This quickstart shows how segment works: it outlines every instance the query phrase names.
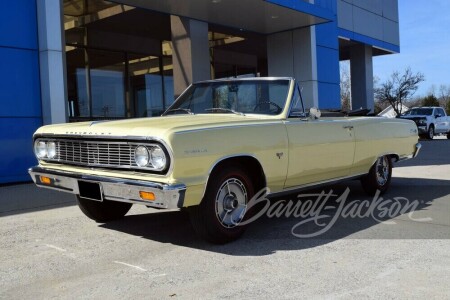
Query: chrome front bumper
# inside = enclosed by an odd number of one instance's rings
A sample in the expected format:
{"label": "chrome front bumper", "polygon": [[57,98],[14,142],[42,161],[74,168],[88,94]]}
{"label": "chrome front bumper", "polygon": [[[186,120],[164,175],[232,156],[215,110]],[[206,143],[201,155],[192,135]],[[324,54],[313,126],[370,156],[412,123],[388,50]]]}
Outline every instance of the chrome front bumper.
{"label": "chrome front bumper", "polygon": [[[35,184],[39,187],[47,188],[78,195],[80,195],[78,181],[87,181],[99,184],[103,199],[122,202],[141,204],[151,207],[167,209],[183,208],[184,196],[187,187],[183,184],[170,185],[159,183],[110,177],[103,177],[52,170],[37,166],[29,169],[28,171]],[[155,197],[154,201],[144,200],[140,197],[140,192],[149,192],[154,193]],[[51,178],[50,183],[46,184],[41,181],[41,176]]]}
{"label": "chrome front bumper", "polygon": [[419,126],[419,125],[417,126],[419,134],[427,133],[428,132],[427,127],[426,125],[421,125]]}

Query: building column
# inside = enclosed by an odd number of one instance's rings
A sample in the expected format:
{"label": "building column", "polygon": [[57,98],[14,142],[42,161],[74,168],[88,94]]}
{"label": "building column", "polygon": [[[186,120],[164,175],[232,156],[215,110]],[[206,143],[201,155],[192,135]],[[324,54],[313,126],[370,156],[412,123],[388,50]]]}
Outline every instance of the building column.
{"label": "building column", "polygon": [[352,105],[352,109],[367,108],[374,112],[374,102],[373,79],[373,71],[372,50],[371,46],[363,45],[362,44],[352,47],[350,54],[351,83]]}
{"label": "building column", "polygon": [[303,89],[303,99],[306,108],[318,107],[318,90],[317,67],[315,32],[312,27],[309,27],[300,29],[273,34],[267,37],[268,72],[269,76],[294,77]]}
{"label": "building column", "polygon": [[210,60],[208,34],[208,25],[207,23],[183,17],[171,16],[171,29],[173,52],[172,56],[173,62],[174,94],[177,98],[186,88],[189,84],[198,81],[211,79],[210,66]]}
{"label": "building column", "polygon": [[66,80],[65,57],[65,45],[63,26],[63,11],[62,0],[37,0],[38,33],[39,37],[39,50],[40,72],[43,124],[63,123],[67,122],[67,99]]}

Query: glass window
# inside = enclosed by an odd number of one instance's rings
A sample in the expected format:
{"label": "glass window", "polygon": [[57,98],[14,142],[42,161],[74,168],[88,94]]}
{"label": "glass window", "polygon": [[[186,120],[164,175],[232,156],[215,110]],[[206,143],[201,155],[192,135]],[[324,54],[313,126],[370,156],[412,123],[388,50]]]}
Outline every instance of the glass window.
{"label": "glass window", "polygon": [[74,48],[66,52],[67,62],[67,86],[68,90],[69,112],[70,117],[90,117],[90,104],[88,90],[89,84],[88,80],[89,80],[87,64],[87,54],[85,50],[81,48]]}
{"label": "glass window", "polygon": [[238,112],[248,114],[257,114],[276,115],[281,113],[285,105],[290,81],[288,80],[229,80],[231,81],[207,82],[195,84],[189,88],[187,92],[171,107],[171,111],[178,113],[188,112],[189,111],[196,114]]}
{"label": "glass window", "polygon": [[172,57],[163,57],[162,60],[163,68],[164,86],[165,108],[168,108],[174,101],[175,100],[174,91],[173,70]]}
{"label": "glass window", "polygon": [[136,113],[135,114],[136,117],[143,117],[158,116],[162,114],[164,110],[162,79],[160,72],[159,57],[151,56],[146,56],[134,54],[130,54],[128,65],[130,77],[130,85],[131,93],[134,97]]}
{"label": "glass window", "polygon": [[125,73],[124,54],[122,53],[111,52],[95,50],[88,50],[90,69],[91,93],[92,105],[91,103],[93,117],[125,117],[126,113],[125,104]]}
{"label": "glass window", "polygon": [[409,115],[432,115],[433,113],[433,109],[431,108],[413,108],[412,110],[411,108]]}
{"label": "glass window", "polygon": [[303,105],[299,88],[297,84],[296,84],[294,88],[294,93],[292,98],[290,114],[289,117],[297,117],[303,114],[304,113],[304,109]]}

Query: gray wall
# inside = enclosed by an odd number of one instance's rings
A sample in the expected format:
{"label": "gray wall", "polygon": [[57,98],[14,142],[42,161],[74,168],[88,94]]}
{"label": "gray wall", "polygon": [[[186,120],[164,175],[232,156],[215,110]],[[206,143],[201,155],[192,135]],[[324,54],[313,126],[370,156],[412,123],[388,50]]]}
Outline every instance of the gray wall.
{"label": "gray wall", "polygon": [[338,27],[382,41],[400,46],[399,25],[398,0],[337,0],[338,16]]}

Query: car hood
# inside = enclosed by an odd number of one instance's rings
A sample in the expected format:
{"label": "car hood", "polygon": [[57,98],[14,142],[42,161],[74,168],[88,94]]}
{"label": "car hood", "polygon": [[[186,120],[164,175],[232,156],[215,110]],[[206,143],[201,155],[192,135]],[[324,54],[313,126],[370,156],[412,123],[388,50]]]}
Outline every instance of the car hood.
{"label": "car hood", "polygon": [[35,134],[52,135],[88,136],[117,137],[139,137],[141,136],[163,138],[175,132],[229,126],[243,125],[274,121],[273,119],[263,116],[245,116],[230,114],[200,114],[198,115],[178,115],[159,117],[118,120],[112,121],[96,121],[73,123],[60,124],[44,126],[37,130]]}

